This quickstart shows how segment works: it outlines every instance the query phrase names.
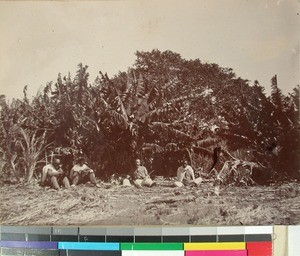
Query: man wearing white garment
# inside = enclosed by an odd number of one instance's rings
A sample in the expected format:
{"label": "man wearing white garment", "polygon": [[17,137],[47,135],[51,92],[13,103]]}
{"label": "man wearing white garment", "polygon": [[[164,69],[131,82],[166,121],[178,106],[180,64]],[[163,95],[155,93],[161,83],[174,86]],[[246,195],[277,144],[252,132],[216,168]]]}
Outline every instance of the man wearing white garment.
{"label": "man wearing white garment", "polygon": [[176,187],[181,187],[189,185],[198,185],[201,183],[202,179],[201,177],[197,178],[195,178],[194,172],[193,168],[189,165],[187,160],[183,160],[182,165],[177,170],[177,179],[174,184],[175,184]]}
{"label": "man wearing white garment", "polygon": [[135,186],[139,187],[144,186],[146,186],[151,187],[154,183],[147,171],[146,167],[142,166],[141,163],[140,159],[136,159],[135,164],[136,164],[136,168],[134,172],[134,182]]}
{"label": "man wearing white garment", "polygon": [[59,159],[54,159],[51,163],[44,166],[42,170],[41,185],[44,186],[49,186],[54,188],[55,189],[59,190],[62,186],[66,188],[70,187],[69,181],[67,177],[61,167],[61,163]]}
{"label": "man wearing white garment", "polygon": [[81,156],[78,160],[78,164],[74,165],[70,172],[70,178],[72,181],[72,186],[76,186],[80,181],[84,183],[88,181],[90,181],[94,186],[99,187],[101,186],[98,184],[97,183],[95,175],[93,170],[85,164],[85,158]]}

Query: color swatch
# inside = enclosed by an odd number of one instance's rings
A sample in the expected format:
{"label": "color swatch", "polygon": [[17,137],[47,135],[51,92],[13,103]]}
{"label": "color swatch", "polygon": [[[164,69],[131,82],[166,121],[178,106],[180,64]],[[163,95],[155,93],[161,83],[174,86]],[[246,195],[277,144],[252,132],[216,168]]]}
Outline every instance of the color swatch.
{"label": "color swatch", "polygon": [[[98,227],[19,227],[5,226],[1,228],[1,255],[39,255],[60,256],[65,255],[72,256],[81,255],[126,256],[150,256],[158,255],[162,256],[166,255],[170,256],[272,256],[273,250],[273,226],[265,226],[209,227]],[[297,233],[296,229],[292,229],[292,232]],[[290,245],[297,248],[297,244]],[[37,241],[32,241],[35,237]]]}

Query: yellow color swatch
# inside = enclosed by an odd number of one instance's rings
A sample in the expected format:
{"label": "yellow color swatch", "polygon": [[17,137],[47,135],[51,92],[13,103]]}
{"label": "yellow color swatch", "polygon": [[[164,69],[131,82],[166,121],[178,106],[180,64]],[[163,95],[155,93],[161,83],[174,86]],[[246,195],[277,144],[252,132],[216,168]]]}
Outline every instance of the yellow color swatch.
{"label": "yellow color swatch", "polygon": [[246,248],[246,243],[244,242],[211,242],[209,243],[184,243],[184,250],[245,250]]}

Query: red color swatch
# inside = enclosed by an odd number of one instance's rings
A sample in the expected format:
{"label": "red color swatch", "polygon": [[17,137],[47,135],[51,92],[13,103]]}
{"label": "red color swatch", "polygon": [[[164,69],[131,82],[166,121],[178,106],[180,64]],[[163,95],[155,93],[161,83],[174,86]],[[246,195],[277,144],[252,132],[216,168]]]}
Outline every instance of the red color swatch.
{"label": "red color swatch", "polygon": [[248,256],[272,256],[272,242],[247,242],[246,244],[246,248],[248,252]]}

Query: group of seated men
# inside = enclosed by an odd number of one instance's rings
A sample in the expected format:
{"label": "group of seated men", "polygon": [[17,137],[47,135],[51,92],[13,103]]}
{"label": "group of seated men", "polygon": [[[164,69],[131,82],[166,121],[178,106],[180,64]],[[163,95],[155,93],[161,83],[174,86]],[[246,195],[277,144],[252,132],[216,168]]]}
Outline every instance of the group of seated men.
{"label": "group of seated men", "polygon": [[[79,157],[78,163],[74,165],[70,172],[69,177],[65,174],[61,167],[61,163],[59,159],[54,159],[51,164],[47,164],[47,165],[43,167],[41,180],[41,184],[45,186],[49,186],[59,190],[61,186],[68,188],[71,186],[75,186],[80,182],[78,181],[85,182],[90,181],[95,187],[100,187],[96,180],[96,178],[93,170],[86,165],[84,157]],[[70,185],[70,178],[72,185]]]}
{"label": "group of seated men", "polygon": [[[100,187],[96,180],[95,175],[93,170],[86,165],[84,157],[80,157],[77,164],[73,166],[68,177],[61,168],[61,164],[59,159],[54,159],[52,163],[47,165],[43,168],[41,181],[42,185],[50,186],[56,189],[60,189],[60,186],[67,188],[71,186],[76,186],[80,182],[85,182],[90,181],[95,187]],[[195,178],[194,169],[189,165],[187,160],[183,160],[182,165],[177,170],[177,177],[174,186],[179,187],[190,185],[199,185],[203,179],[201,177]],[[153,186],[155,183],[151,178],[145,166],[141,165],[140,159],[135,159],[135,165],[134,178],[133,182],[136,187],[148,186],[149,187]],[[123,185],[131,186],[129,179],[123,179]],[[72,184],[70,185],[69,178]]]}
{"label": "group of seated men", "polygon": [[[189,165],[187,160],[183,160],[182,162],[182,166],[180,166],[177,170],[177,175],[175,183],[174,181],[174,186],[179,187],[181,187],[189,185],[198,185],[201,183],[202,179],[201,177],[195,178],[195,176],[193,168]],[[147,169],[143,166],[142,167],[140,159],[136,159],[136,169],[134,173],[134,185],[138,187],[144,186],[148,186],[150,187],[154,184],[155,184],[148,173]]]}

